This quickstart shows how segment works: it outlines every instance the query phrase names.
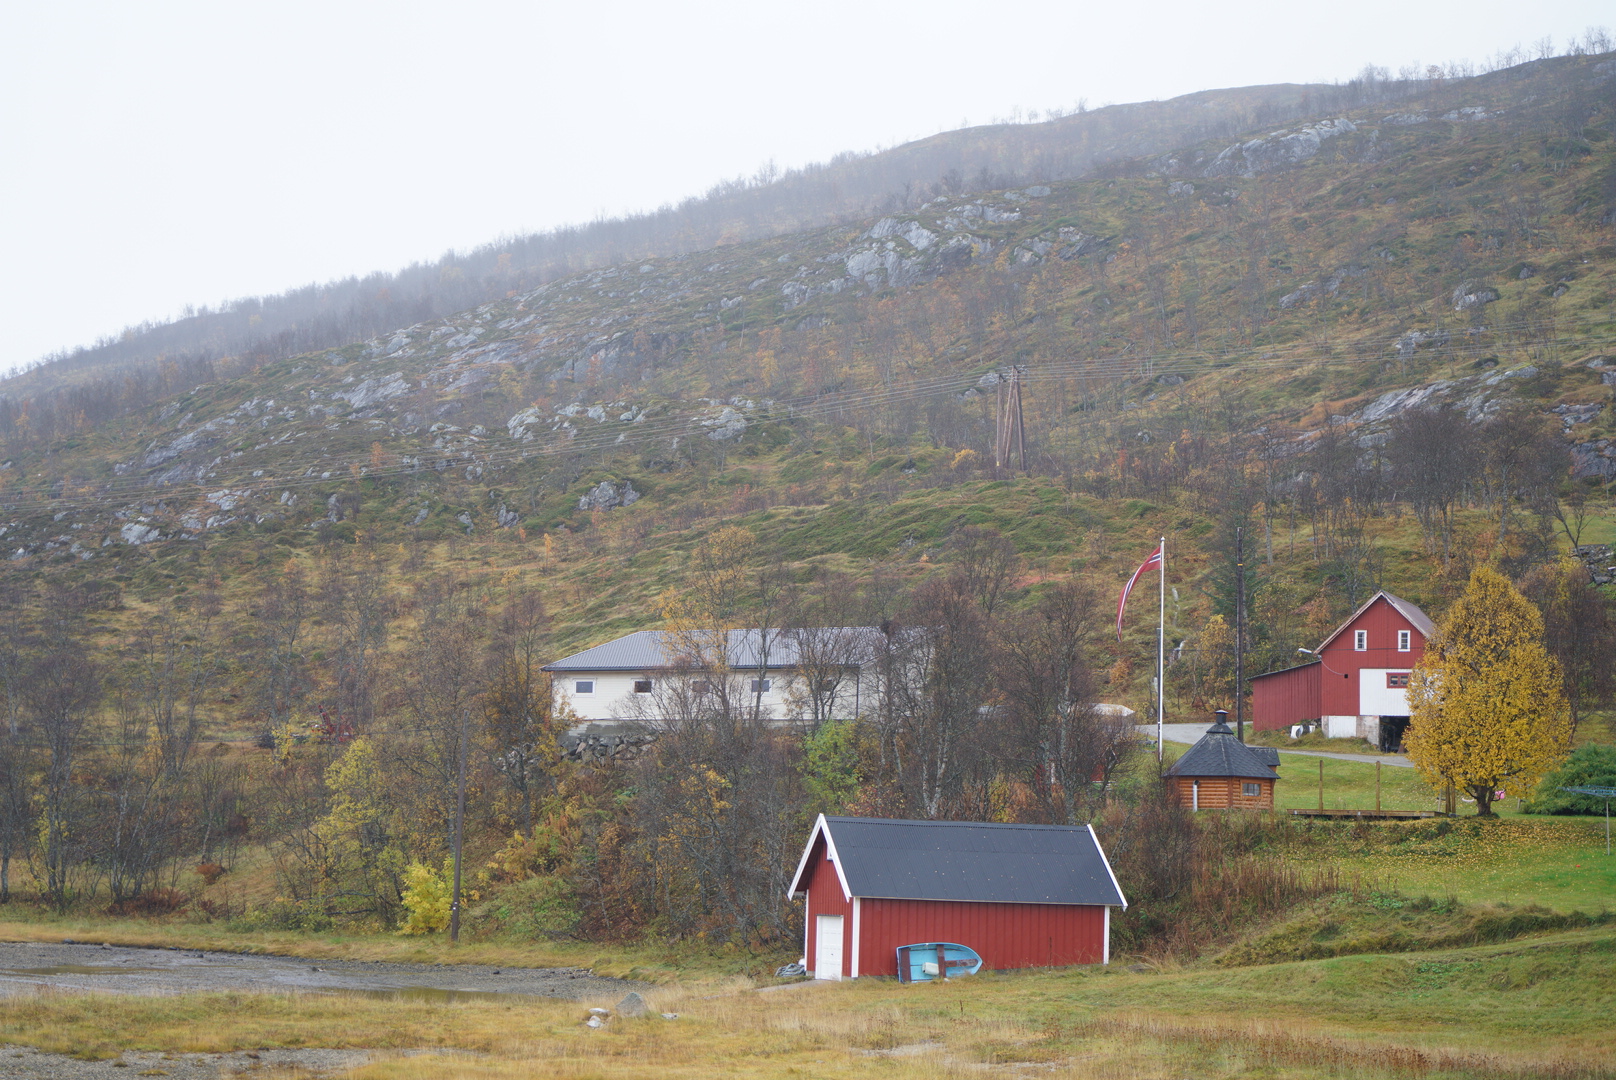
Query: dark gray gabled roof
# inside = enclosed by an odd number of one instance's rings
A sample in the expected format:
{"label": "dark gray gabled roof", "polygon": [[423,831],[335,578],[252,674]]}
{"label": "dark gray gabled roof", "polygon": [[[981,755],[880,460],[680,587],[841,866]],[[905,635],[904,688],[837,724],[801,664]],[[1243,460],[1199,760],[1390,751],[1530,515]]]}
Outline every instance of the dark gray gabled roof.
{"label": "dark gray gabled roof", "polygon": [[[1258,755],[1253,749],[1240,742],[1226,724],[1220,721],[1210,727],[1207,733],[1167,770],[1166,775],[1189,777],[1230,777],[1248,779],[1277,779],[1277,773],[1263,760],[1267,755]],[[1273,752],[1277,765],[1277,750]]]}
{"label": "dark gray gabled roof", "polygon": [[1271,747],[1248,746],[1249,750],[1264,764],[1275,770],[1280,766],[1279,750]]}
{"label": "dark gray gabled roof", "polygon": [[[768,631],[733,629],[727,631],[726,645],[730,666],[737,670],[756,669],[765,643],[768,669],[794,667],[798,664],[800,633],[820,634],[819,649],[826,649],[823,635],[847,635],[849,640],[837,651],[854,662],[869,650],[860,648],[864,639],[881,633],[874,628],[851,627],[809,630],[800,632],[778,629]],[[651,671],[672,666],[675,658],[670,655],[671,644],[665,631],[638,631],[569,656],[544,666],[543,670],[566,672],[589,671]]]}
{"label": "dark gray gabled roof", "polygon": [[1126,906],[1126,901],[1090,826],[1053,826],[821,816],[811,835],[787,895],[799,894],[816,840],[824,834],[845,894],[852,897],[978,902]]}

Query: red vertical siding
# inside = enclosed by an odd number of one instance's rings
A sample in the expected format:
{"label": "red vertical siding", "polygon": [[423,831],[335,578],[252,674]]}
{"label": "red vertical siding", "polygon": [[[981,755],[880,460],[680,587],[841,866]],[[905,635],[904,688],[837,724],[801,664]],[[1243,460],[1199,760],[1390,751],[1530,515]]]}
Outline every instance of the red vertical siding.
{"label": "red vertical siding", "polygon": [[991,970],[1100,963],[1105,959],[1105,908],[1094,906],[875,899],[862,899],[860,917],[860,976],[897,976],[896,949],[904,945],[941,941],[967,945],[983,957],[984,967]]}
{"label": "red vertical siding", "polygon": [[835,868],[828,856],[827,846],[822,835],[815,843],[803,885],[808,896],[805,908],[805,963],[811,972],[816,960],[817,915],[840,915],[843,919],[843,977],[851,976],[852,936],[852,904],[845,897]]}
{"label": "red vertical siding", "polygon": [[1249,683],[1252,695],[1252,714],[1254,731],[1283,729],[1302,721],[1318,719],[1322,715],[1320,690],[1323,670],[1319,663],[1303,666],[1254,678]]}
{"label": "red vertical siding", "polygon": [[[1359,671],[1363,668],[1408,669],[1423,655],[1424,636],[1388,601],[1381,597],[1349,624],[1322,650],[1323,664],[1327,669],[1323,674],[1320,715],[1357,715],[1359,711]],[[1398,630],[1411,630],[1411,652],[1398,652],[1396,639]],[[1354,649],[1355,630],[1368,630],[1367,650],[1360,652]]]}

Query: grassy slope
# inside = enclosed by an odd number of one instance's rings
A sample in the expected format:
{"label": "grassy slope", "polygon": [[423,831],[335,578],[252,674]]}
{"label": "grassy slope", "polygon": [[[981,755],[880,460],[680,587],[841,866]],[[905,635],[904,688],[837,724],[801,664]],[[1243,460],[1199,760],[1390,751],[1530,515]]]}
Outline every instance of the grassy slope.
{"label": "grassy slope", "polygon": [[1227,970],[1134,974],[1114,968],[1022,973],[903,987],[887,982],[815,985],[768,994],[652,992],[652,1009],[679,1012],[680,1020],[615,1021],[600,1033],[581,1027],[585,1004],[551,1002],[419,1004],[274,995],[214,995],[175,999],[39,997],[10,1003],[0,1023],[0,1039],[99,1057],[129,1047],[177,1051],[312,1045],[392,1048],[457,1047],[488,1055],[473,1062],[385,1060],[355,1076],[745,1076],[958,1075],[974,1063],[1076,1066],[1084,1076],[1319,1076],[1400,1074],[1535,1075],[1558,1066],[1566,1076],[1607,1075],[1616,1045],[1605,1008],[1616,989],[1616,936],[1607,930],[1584,930],[1484,947],[1402,956],[1358,956]]}

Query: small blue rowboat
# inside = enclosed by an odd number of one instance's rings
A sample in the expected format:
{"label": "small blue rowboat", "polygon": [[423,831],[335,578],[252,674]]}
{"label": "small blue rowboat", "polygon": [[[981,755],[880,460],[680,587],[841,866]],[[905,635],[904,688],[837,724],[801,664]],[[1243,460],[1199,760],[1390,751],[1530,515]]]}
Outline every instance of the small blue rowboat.
{"label": "small blue rowboat", "polygon": [[952,943],[927,943],[902,946],[897,949],[897,966],[900,982],[906,983],[975,974],[981,967],[982,959],[972,948]]}

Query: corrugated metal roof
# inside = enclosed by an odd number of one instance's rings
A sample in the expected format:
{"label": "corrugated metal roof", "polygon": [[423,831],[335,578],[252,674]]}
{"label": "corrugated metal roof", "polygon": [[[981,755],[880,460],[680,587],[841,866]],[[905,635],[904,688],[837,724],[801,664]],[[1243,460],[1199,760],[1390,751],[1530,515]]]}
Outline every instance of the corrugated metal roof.
{"label": "corrugated metal roof", "polygon": [[1315,659],[1306,663],[1289,668],[1248,676],[1248,681],[1257,679],[1286,674],[1321,663],[1320,659]]}
{"label": "corrugated metal roof", "polygon": [[1207,733],[1167,770],[1166,775],[1189,777],[1232,777],[1248,779],[1277,779],[1277,774],[1253,749],[1240,742],[1226,724],[1220,721],[1209,728]]}
{"label": "corrugated metal roof", "polygon": [[1321,652],[1379,599],[1384,598],[1428,640],[1435,632],[1434,622],[1415,604],[1389,593],[1382,591],[1377,593],[1369,599],[1319,645],[1313,652]]}
{"label": "corrugated metal roof", "polygon": [[[569,656],[545,666],[543,670],[568,672],[587,671],[649,671],[672,666],[667,631],[638,631]],[[762,644],[767,641],[767,668],[793,667],[798,663],[800,632],[783,630],[760,631],[756,629],[733,629],[728,631],[727,647],[730,667],[741,670],[758,668]],[[831,628],[829,632],[862,637],[881,633],[878,629],[867,627]]]}
{"label": "corrugated metal roof", "polygon": [[1005,903],[1069,904],[1126,906],[1125,900],[1090,826],[1053,826],[839,817],[821,818],[841,874],[854,897]]}

